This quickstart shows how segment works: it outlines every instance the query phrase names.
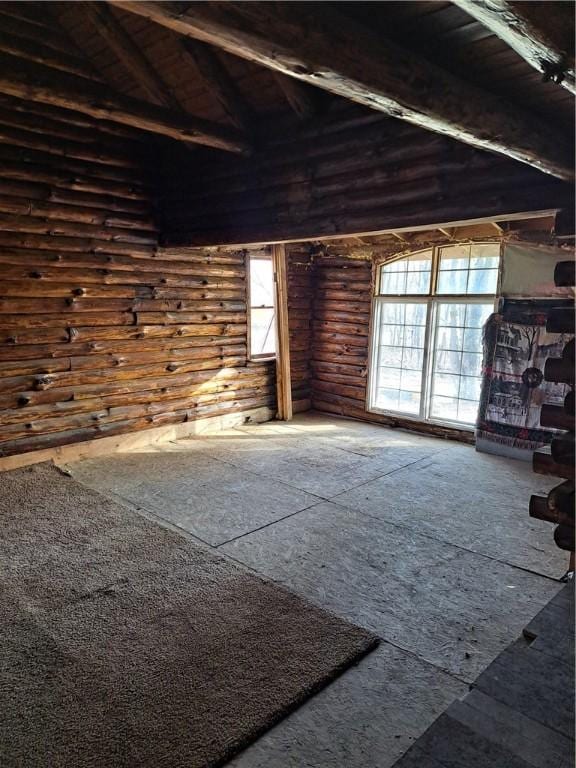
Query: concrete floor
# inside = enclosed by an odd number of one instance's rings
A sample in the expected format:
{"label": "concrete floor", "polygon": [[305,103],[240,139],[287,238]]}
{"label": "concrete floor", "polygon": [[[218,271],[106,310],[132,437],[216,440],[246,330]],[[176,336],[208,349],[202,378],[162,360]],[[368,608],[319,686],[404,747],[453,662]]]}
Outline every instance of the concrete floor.
{"label": "concrete floor", "polygon": [[529,494],[544,493],[556,483],[532,474],[529,464],[477,453],[472,447],[392,429],[315,414],[303,414],[289,424],[272,423],[242,427],[207,436],[186,439],[140,452],[94,459],[67,465],[74,477],[97,490],[120,498],[151,516],[273,580],[281,582],[321,606],[374,631],[384,640],[378,649],[291,715],[230,763],[230,768],[388,768],[446,707],[467,692],[467,687],[559,589],[567,558],[553,545],[551,526],[527,517]]}

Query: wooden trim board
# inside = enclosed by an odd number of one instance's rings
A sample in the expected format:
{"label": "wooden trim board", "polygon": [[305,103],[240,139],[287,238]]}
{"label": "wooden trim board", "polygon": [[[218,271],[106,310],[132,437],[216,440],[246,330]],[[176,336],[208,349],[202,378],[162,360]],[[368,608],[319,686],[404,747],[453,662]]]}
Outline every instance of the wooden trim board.
{"label": "wooden trim board", "polygon": [[247,423],[260,423],[272,420],[275,414],[272,408],[261,407],[245,411],[200,419],[175,425],[168,425],[117,436],[105,437],[58,447],[0,458],[0,472],[45,461],[63,462],[76,461],[114,453],[125,453],[195,435],[207,434]]}
{"label": "wooden trim board", "polygon": [[286,251],[284,245],[274,245],[272,249],[276,297],[276,332],[277,336],[276,359],[276,376],[278,415],[279,420],[288,421],[292,419],[293,413],[291,389],[290,355],[289,334],[288,309]]}

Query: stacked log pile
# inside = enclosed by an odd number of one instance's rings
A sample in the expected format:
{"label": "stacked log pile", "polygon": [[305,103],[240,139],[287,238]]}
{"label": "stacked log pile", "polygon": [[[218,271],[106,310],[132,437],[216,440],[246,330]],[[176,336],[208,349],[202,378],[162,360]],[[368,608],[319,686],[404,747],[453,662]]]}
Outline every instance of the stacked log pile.
{"label": "stacked log pile", "polygon": [[[554,539],[557,546],[572,553],[569,570],[574,572],[575,528],[575,482],[575,343],[573,338],[565,344],[561,358],[547,358],[544,369],[544,380],[567,384],[572,388],[566,396],[563,406],[543,405],[541,412],[541,425],[567,431],[553,438],[549,449],[540,449],[534,453],[533,466],[535,472],[561,478],[565,481],[552,489],[547,497],[531,496],[529,512],[531,516],[555,524]],[[549,310],[546,327],[549,332],[574,335],[574,308],[558,308]],[[575,286],[575,272],[573,260],[557,263],[555,271],[555,282],[557,286]]]}
{"label": "stacked log pile", "polygon": [[312,313],[313,291],[312,278],[313,262],[310,246],[306,244],[297,244],[286,247],[288,263],[287,275],[288,285],[288,315],[290,342],[290,362],[293,408],[294,412],[308,410],[311,405],[310,377],[311,373],[310,364],[312,333]]}
{"label": "stacked log pile", "polygon": [[274,366],[246,362],[246,251],[182,250],[160,249],[153,210],[149,163],[150,149],[138,132],[54,108],[41,107],[2,97],[0,101],[0,268],[2,283],[0,302],[0,457],[266,405],[274,401]]}

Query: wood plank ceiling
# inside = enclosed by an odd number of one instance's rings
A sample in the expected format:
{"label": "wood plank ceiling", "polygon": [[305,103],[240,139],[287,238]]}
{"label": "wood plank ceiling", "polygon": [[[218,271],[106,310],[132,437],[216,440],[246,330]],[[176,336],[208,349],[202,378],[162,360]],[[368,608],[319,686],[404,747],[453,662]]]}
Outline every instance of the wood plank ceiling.
{"label": "wood plank ceiling", "polygon": [[[116,94],[137,99],[141,105],[159,105],[146,115],[141,127],[178,138],[188,130],[187,140],[198,141],[240,152],[269,131],[268,126],[293,110],[304,120],[313,121],[318,114],[329,114],[344,99],[228,53],[198,43],[137,14],[155,3],[140,3],[136,14],[116,6],[131,3],[97,4],[53,2],[5,2],[0,5],[0,56],[7,57],[4,65],[9,65],[15,53],[38,64],[39,50],[44,64],[68,75],[94,81],[95,92],[104,82]],[[403,47],[421,60],[430,61],[471,88],[480,88],[490,97],[504,98],[509,112],[525,122],[536,143],[536,154],[553,155],[562,142],[569,146],[574,123],[573,94],[552,79],[542,83],[542,74],[503,40],[457,4],[438,1],[418,2],[338,3],[337,10],[381,39]],[[530,162],[567,179],[571,173],[569,151],[564,159],[535,157]],[[178,3],[179,12],[200,13],[205,7],[232,8],[230,3],[202,3],[194,9],[194,3]],[[32,92],[30,74],[25,84],[33,98],[43,98]],[[194,123],[196,118],[209,121],[207,125]],[[169,113],[176,119],[166,128]],[[4,93],[18,94],[4,85]],[[477,131],[481,142],[484,126]],[[300,6],[293,4],[296,17]],[[500,151],[506,152],[506,139]],[[163,2],[163,11],[171,5]]]}

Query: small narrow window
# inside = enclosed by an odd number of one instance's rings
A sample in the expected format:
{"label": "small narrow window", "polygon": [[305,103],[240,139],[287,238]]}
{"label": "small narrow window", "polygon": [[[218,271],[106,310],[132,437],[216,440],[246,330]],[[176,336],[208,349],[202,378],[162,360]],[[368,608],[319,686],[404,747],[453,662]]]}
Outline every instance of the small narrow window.
{"label": "small narrow window", "polygon": [[275,298],[273,265],[271,256],[249,256],[249,338],[250,358],[255,359],[270,358],[274,357],[276,352]]}

